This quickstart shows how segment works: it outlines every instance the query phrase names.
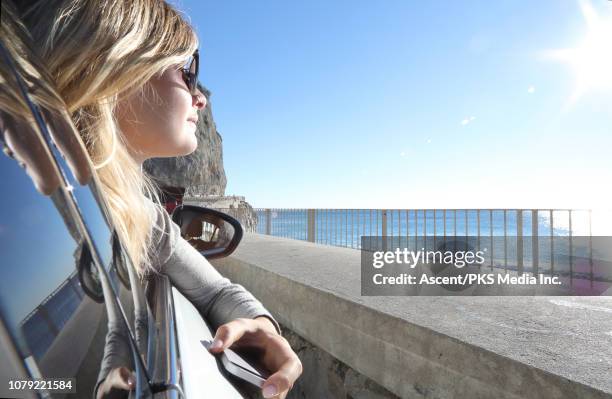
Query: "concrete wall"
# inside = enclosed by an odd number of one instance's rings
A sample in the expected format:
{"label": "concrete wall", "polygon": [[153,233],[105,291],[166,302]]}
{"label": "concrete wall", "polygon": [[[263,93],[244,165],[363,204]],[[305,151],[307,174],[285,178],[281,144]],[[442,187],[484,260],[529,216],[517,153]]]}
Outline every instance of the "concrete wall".
{"label": "concrete wall", "polygon": [[[612,301],[607,298],[509,297],[361,297],[360,292],[360,251],[254,234],[247,234],[237,251],[231,257],[212,262],[222,273],[251,291],[288,328],[350,368],[401,398],[612,398]],[[304,381],[318,381],[313,375],[313,366],[307,364]],[[339,391],[338,397],[350,397]]]}
{"label": "concrete wall", "polygon": [[311,398],[324,399],[346,398],[359,399],[395,399],[399,398],[378,384],[305,339],[289,329],[285,326],[281,326],[283,330],[283,335],[289,342],[301,361],[305,371],[288,395],[287,399],[307,399]]}

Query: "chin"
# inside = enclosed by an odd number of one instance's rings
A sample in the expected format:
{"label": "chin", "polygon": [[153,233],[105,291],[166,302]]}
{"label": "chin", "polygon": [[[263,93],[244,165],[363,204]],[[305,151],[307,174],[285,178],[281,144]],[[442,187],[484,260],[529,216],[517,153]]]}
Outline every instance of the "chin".
{"label": "chin", "polygon": [[193,139],[188,140],[188,142],[180,149],[182,150],[180,155],[188,155],[194,152],[197,148],[198,144],[197,140],[194,134]]}
{"label": "chin", "polygon": [[197,140],[193,139],[186,142],[166,148],[162,153],[157,153],[159,154],[153,157],[165,158],[170,158],[189,155],[194,152],[197,148]]}

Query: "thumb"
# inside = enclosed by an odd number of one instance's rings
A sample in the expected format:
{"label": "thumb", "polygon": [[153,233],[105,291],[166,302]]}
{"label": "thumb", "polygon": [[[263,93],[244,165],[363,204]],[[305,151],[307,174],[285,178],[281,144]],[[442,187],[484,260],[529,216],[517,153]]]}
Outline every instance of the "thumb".
{"label": "thumb", "polygon": [[262,394],[264,398],[271,398],[275,397],[280,394],[285,393],[292,388],[296,378],[293,374],[291,370],[285,368],[281,368],[280,370],[270,376],[265,382],[262,388]]}
{"label": "thumb", "polygon": [[116,385],[120,388],[127,390],[131,390],[135,388],[136,383],[135,378],[132,372],[128,368],[124,367],[120,367],[118,370],[118,380]]}
{"label": "thumb", "polygon": [[236,319],[219,327],[216,332],[210,348],[210,351],[214,353],[219,353],[230,347],[235,342],[239,340],[245,333],[248,329],[244,321],[240,319]]}

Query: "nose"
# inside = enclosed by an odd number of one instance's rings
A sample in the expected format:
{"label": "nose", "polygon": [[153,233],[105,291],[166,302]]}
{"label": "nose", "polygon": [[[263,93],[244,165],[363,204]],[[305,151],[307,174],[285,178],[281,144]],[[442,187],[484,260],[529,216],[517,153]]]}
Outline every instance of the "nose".
{"label": "nose", "polygon": [[207,103],[205,95],[198,89],[197,89],[195,94],[192,96],[193,100],[193,106],[197,108],[199,110],[204,109]]}

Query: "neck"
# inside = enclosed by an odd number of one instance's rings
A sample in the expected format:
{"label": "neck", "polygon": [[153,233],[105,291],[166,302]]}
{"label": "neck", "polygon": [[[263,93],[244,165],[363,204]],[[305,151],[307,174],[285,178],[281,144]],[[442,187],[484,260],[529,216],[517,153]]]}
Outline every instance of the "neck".
{"label": "neck", "polygon": [[144,161],[145,161],[150,157],[147,157],[143,154],[128,147],[128,151],[133,160],[138,164],[141,168],[142,169]]}

